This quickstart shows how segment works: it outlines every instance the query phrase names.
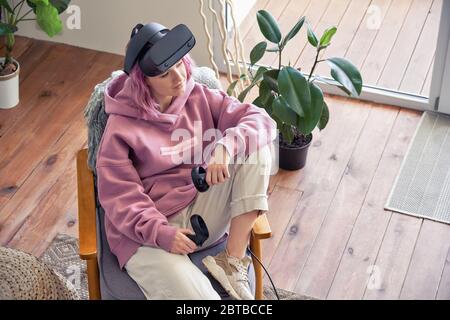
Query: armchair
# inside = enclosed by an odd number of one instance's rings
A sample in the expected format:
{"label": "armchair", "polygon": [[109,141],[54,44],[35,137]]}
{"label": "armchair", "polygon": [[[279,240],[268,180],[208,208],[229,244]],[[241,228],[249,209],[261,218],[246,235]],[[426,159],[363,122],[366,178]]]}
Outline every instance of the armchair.
{"label": "armchair", "polygon": [[[126,272],[120,269],[117,259],[110,251],[104,228],[104,211],[98,200],[96,184],[95,165],[95,157],[102,130],[98,130],[105,117],[103,110],[92,110],[102,108],[103,104],[99,103],[102,99],[101,93],[102,86],[97,85],[85,114],[98,114],[96,121],[88,121],[89,137],[89,148],[77,151],[77,178],[78,200],[79,234],[79,254],[81,259],[86,260],[88,281],[89,296],[91,300],[104,299],[146,299],[138,286]],[[224,249],[226,242],[226,235],[222,240],[210,247],[189,255],[191,259],[207,276],[216,290],[223,299],[230,299],[228,295],[218,282],[207,272],[201,261],[206,255],[214,255]],[[259,216],[251,233],[250,248],[255,255],[262,261],[261,239],[271,238],[271,231],[267,218],[264,214]],[[249,271],[250,283],[256,299],[263,299],[263,269],[253,256],[253,264]],[[197,73],[193,73],[196,81],[205,83],[209,86],[212,82],[203,78]],[[97,120],[103,118],[102,122]],[[94,126],[98,127],[93,130]]]}

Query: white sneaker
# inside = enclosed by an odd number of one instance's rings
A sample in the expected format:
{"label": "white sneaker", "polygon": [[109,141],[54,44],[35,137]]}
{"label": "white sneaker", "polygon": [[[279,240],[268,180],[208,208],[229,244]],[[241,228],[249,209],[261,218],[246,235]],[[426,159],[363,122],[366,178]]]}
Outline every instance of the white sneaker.
{"label": "white sneaker", "polygon": [[242,259],[229,256],[226,251],[222,251],[218,255],[205,257],[202,261],[207,269],[216,280],[220,283],[230,296],[237,300],[253,300],[255,299],[251,291],[248,278],[248,268],[252,261],[250,257],[246,256]]}

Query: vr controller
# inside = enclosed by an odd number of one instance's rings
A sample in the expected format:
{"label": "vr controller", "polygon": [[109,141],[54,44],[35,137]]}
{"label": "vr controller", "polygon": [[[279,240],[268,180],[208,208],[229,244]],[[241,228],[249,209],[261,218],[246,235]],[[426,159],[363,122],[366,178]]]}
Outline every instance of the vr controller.
{"label": "vr controller", "polygon": [[199,192],[206,192],[209,188],[209,186],[206,181],[206,171],[203,167],[199,166],[201,167],[196,167],[192,169],[191,174],[192,179],[194,184],[196,188]]}
{"label": "vr controller", "polygon": [[195,233],[195,235],[187,235],[187,237],[193,241],[196,245],[201,247],[206,240],[208,239],[209,235],[208,229],[205,222],[204,221],[200,215],[195,214],[193,215],[192,215],[190,220],[191,222],[192,227]]}
{"label": "vr controller", "polygon": [[[206,240],[209,236],[209,233],[206,224],[200,215],[194,214],[190,219],[192,227],[196,235],[187,235],[187,237],[191,239],[196,245],[201,246]],[[192,179],[194,184],[196,188],[199,192],[205,192],[210,188],[206,181],[206,171],[202,166],[196,167],[192,169],[191,174]]]}

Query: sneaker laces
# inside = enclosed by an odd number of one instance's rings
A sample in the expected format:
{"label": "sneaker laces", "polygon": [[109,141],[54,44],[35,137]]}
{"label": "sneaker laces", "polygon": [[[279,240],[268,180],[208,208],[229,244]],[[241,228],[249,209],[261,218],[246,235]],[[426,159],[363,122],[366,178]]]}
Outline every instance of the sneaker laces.
{"label": "sneaker laces", "polygon": [[249,284],[248,273],[247,267],[242,263],[238,263],[237,268],[240,275],[240,277],[239,281],[245,282],[245,283]]}
{"label": "sneaker laces", "polygon": [[227,253],[229,261],[229,263],[235,267],[240,277],[239,277],[238,281],[246,282],[248,285],[250,282],[248,276],[248,267],[251,261],[249,257],[245,256],[244,258],[240,259],[228,255],[228,253]]}

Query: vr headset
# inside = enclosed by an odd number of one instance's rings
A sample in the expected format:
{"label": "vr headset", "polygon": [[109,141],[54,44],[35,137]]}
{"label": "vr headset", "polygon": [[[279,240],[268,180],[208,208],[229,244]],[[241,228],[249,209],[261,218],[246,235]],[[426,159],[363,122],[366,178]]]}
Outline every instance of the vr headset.
{"label": "vr headset", "polygon": [[124,65],[124,71],[128,76],[137,61],[143,73],[147,76],[151,77],[163,74],[188,53],[194,46],[196,41],[194,36],[185,24],[176,25],[171,31],[159,23],[150,23],[145,25],[139,24],[134,27],[131,34],[131,39],[126,54]]}

